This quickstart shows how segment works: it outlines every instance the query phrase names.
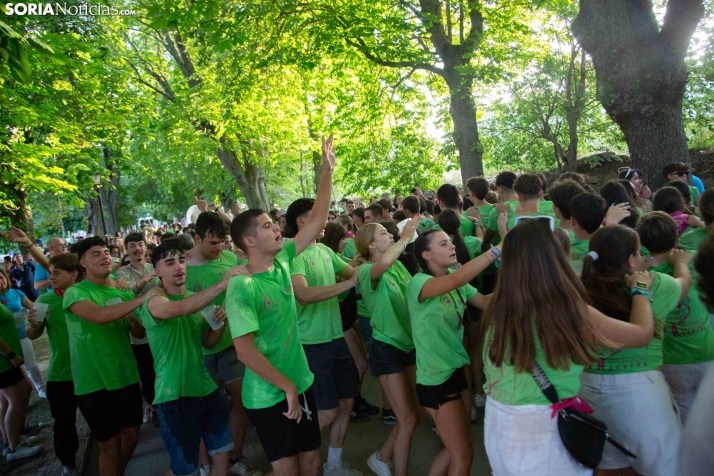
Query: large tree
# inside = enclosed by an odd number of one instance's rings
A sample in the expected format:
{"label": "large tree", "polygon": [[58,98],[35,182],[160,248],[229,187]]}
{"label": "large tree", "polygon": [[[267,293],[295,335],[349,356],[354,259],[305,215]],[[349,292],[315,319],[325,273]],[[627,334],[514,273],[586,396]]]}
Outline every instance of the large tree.
{"label": "large tree", "polygon": [[660,187],[664,181],[661,172],[664,165],[676,161],[689,162],[687,143],[682,114],[682,106],[688,75],[685,59],[690,40],[704,14],[703,0],[669,0],[661,27],[658,21],[651,0],[580,0],[580,12],[571,27],[580,44],[592,57],[597,79],[597,97],[611,118],[621,128],[628,146],[633,167],[642,170],[651,186]]}

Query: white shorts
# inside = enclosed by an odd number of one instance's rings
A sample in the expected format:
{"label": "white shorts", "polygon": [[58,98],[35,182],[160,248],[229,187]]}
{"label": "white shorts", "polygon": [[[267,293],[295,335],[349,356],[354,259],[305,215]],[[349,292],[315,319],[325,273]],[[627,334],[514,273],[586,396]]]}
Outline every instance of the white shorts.
{"label": "white shorts", "polygon": [[690,364],[666,364],[662,366],[660,370],[664,376],[669,386],[673,396],[678,406],[682,424],[686,423],[687,416],[694,402],[699,385],[702,379],[714,361]]}
{"label": "white shorts", "polygon": [[557,418],[551,418],[551,409],[549,405],[533,405],[513,406],[505,405],[488,397],[485,409],[484,437],[486,450],[493,476],[591,476],[593,471],[577,462],[568,452],[562,443],[557,426]]}
{"label": "white shorts", "polygon": [[585,372],[581,374],[581,386],[580,396],[589,403],[594,410],[593,416],[603,420],[607,425],[609,435],[638,457],[631,459],[611,445],[606,443],[599,469],[620,469],[632,466],[637,472],[649,476],[671,476],[677,474],[677,456],[682,430],[677,407],[662,373],[657,370],[624,374],[594,374]]}

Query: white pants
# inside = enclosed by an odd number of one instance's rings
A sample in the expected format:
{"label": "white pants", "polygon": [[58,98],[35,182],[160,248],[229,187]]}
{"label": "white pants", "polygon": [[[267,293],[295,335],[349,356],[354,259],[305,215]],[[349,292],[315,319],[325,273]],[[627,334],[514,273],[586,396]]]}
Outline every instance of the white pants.
{"label": "white pants", "polygon": [[45,384],[40,370],[36,363],[36,359],[32,342],[28,337],[20,339],[20,341],[23,353],[24,367],[28,375],[28,376],[38,392],[45,392]]}
{"label": "white pants", "polygon": [[606,442],[599,469],[620,469],[632,466],[638,472],[647,476],[672,476],[677,474],[677,458],[682,429],[676,404],[662,373],[657,370],[622,374],[595,374],[584,372],[581,376],[582,385],[580,396],[589,403],[594,410],[593,416],[603,420],[607,425],[609,435],[638,457],[635,460],[630,458]]}
{"label": "white pants", "polygon": [[669,386],[673,396],[678,406],[682,424],[685,424],[687,416],[694,402],[699,385],[703,377],[714,361],[692,364],[666,364],[662,366],[660,370],[664,376]]}
{"label": "white pants", "polygon": [[486,450],[494,476],[591,476],[593,471],[577,462],[568,452],[562,443],[557,429],[557,418],[551,418],[551,409],[549,405],[536,405],[508,406],[488,397],[485,410],[484,437]]}

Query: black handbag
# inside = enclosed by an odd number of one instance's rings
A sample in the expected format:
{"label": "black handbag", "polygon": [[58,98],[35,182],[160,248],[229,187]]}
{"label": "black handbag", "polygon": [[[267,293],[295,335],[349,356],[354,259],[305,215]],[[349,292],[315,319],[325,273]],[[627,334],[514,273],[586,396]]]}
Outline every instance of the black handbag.
{"label": "black handbag", "polygon": [[[610,442],[617,449],[633,459],[637,457],[609,436],[605,422],[583,412],[570,408],[560,408],[558,412],[558,428],[560,437],[565,447],[572,457],[588,468],[595,469],[601,460],[604,447],[606,441]],[[548,400],[555,404],[560,402],[557,392],[537,362],[533,362],[532,376],[539,387]]]}

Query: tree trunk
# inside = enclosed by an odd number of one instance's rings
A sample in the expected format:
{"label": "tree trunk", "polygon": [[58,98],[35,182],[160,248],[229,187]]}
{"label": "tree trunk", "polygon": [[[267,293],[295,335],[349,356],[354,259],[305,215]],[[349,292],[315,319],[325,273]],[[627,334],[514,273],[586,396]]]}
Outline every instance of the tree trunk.
{"label": "tree trunk", "polygon": [[242,167],[237,154],[233,150],[217,149],[217,155],[222,164],[236,181],[246,201],[248,208],[258,208],[268,211],[270,206],[265,188],[265,173],[262,168],[253,164],[249,159],[246,152],[243,154],[244,158]]}
{"label": "tree trunk", "polygon": [[[9,187],[10,191],[16,198],[15,202],[18,208],[10,209],[7,211],[12,225],[25,231],[28,237],[34,240],[35,238],[35,233],[34,222],[30,208],[27,204],[27,194],[25,190],[17,188],[11,184]],[[27,249],[24,245],[20,245],[21,254],[26,258],[28,255]]]}
{"label": "tree trunk", "polygon": [[580,11],[571,28],[581,46],[592,56],[597,80],[597,97],[611,118],[623,131],[630,152],[632,167],[641,170],[647,183],[655,189],[663,184],[662,167],[671,162],[690,162],[681,110],[688,74],[684,60],[691,37],[704,13],[703,0],[669,0],[662,28],[658,24],[650,0],[580,0]]}
{"label": "tree trunk", "polygon": [[106,221],[105,225],[106,233],[112,236],[118,231],[117,202],[118,197],[121,173],[118,167],[116,158],[108,147],[103,147],[103,153],[105,165],[110,174],[108,184],[106,181],[99,191],[102,195],[102,201],[104,216]]}
{"label": "tree trunk", "polygon": [[483,147],[480,142],[476,117],[476,108],[472,93],[473,83],[472,77],[463,75],[455,68],[445,68],[444,77],[450,90],[450,105],[449,110],[452,120],[454,129],[453,138],[459,153],[459,160],[461,169],[462,183],[472,177],[483,175],[483,165],[482,161]]}

